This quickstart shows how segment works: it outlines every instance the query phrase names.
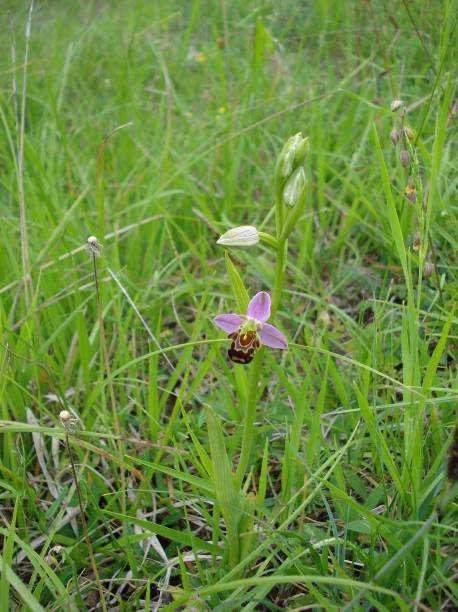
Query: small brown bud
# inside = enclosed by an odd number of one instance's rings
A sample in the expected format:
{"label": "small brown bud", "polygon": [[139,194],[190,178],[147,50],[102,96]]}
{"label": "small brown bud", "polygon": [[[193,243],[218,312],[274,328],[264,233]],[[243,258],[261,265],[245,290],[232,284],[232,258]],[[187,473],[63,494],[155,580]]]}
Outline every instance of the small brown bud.
{"label": "small brown bud", "polygon": [[431,262],[426,262],[424,266],[424,276],[427,278],[431,276],[435,271],[435,265]]}
{"label": "small brown bud", "polygon": [[413,243],[413,250],[416,252],[418,252],[420,248],[421,244],[421,236],[420,232],[417,231],[414,236]]}
{"label": "small brown bud", "polygon": [[405,137],[410,141],[412,141],[414,138],[414,133],[412,129],[408,126],[405,126],[403,129]]}
{"label": "small brown bud", "polygon": [[410,162],[410,158],[409,153],[406,149],[403,149],[400,154],[400,158],[401,164],[405,167],[409,166]]}
{"label": "small brown bud", "polygon": [[404,106],[404,102],[402,100],[398,99],[394,99],[391,103],[390,107],[392,112],[396,112],[397,111]]}
{"label": "small brown bud", "polygon": [[390,135],[393,145],[396,146],[400,138],[400,132],[394,129],[395,130],[392,130]]}
{"label": "small brown bud", "polygon": [[412,184],[409,183],[406,187],[405,190],[405,194],[407,198],[410,202],[415,202],[417,195],[415,188]]}

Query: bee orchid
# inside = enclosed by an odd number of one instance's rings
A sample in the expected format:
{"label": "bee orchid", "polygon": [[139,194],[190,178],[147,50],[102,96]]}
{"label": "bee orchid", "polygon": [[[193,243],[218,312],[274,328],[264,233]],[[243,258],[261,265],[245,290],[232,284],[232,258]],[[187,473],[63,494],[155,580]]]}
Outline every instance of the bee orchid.
{"label": "bee orchid", "polygon": [[270,293],[262,291],[254,296],[248,305],[246,314],[227,313],[216,316],[213,321],[217,326],[227,333],[232,341],[228,353],[229,359],[236,363],[247,364],[252,361],[255,352],[262,344],[271,348],[287,349],[287,341],[283,333],[274,326],[266,322],[270,319],[271,302]]}

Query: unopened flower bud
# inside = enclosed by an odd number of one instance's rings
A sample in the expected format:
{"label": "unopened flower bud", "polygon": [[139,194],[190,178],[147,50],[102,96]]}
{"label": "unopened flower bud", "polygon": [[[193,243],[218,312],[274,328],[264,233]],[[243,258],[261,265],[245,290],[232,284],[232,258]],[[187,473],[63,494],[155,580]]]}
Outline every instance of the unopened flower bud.
{"label": "unopened flower bud", "polygon": [[435,270],[435,265],[431,262],[426,262],[424,266],[424,275],[426,278],[431,277]]}
{"label": "unopened flower bud", "polygon": [[401,164],[405,167],[409,166],[410,162],[410,158],[409,153],[406,149],[403,149],[400,154],[400,158]]}
{"label": "unopened flower bud", "polygon": [[228,246],[251,246],[257,244],[260,240],[259,231],[253,226],[239,226],[231,229],[226,232],[217,240],[217,244]]}
{"label": "unopened flower bud", "polygon": [[396,146],[400,138],[400,132],[394,129],[395,130],[392,130],[390,135],[393,145]]}
{"label": "unopened flower bud", "polygon": [[304,164],[307,155],[309,151],[310,145],[309,139],[310,138],[306,137],[301,140],[296,149],[295,157],[294,162],[294,167],[298,167]]}
{"label": "unopened flower bud", "polygon": [[392,112],[396,112],[397,111],[404,106],[404,102],[402,100],[398,99],[394,99],[391,103],[390,107]]}
{"label": "unopened flower bud", "polygon": [[88,250],[92,253],[98,256],[100,254],[102,246],[98,241],[97,237],[93,236],[89,236],[87,240]]}
{"label": "unopened flower bud", "polygon": [[284,202],[289,205],[293,206],[298,203],[304,192],[306,185],[306,177],[305,172],[303,166],[297,168],[288,180],[284,188],[283,195]]}
{"label": "unopened flower bud", "polygon": [[298,166],[303,164],[308,150],[308,138],[303,138],[302,133],[300,132],[288,139],[278,157],[276,172],[279,177],[286,179]]}

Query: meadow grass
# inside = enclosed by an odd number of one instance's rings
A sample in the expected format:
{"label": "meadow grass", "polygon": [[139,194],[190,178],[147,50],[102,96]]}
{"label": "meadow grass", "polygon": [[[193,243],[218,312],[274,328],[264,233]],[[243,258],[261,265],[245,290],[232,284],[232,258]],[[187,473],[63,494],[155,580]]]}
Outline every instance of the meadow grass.
{"label": "meadow grass", "polygon": [[[108,2],[40,1],[32,9],[23,0],[2,3],[0,118],[1,125],[0,374],[0,609],[100,609],[277,610],[281,609],[428,610],[456,609],[456,441],[453,449],[456,408],[456,171],[454,118],[456,22],[454,1],[341,1],[141,0]],[[287,352],[260,350],[251,366],[233,365],[227,359],[228,340],[211,323],[216,314],[235,311],[259,290],[274,291],[281,254],[265,243],[226,251],[215,240],[230,227],[248,224],[275,235],[275,163],[286,139],[300,130],[309,139],[307,196],[289,239],[283,288],[274,320],[290,340]],[[87,238],[94,235],[101,245],[99,255],[87,249]],[[392,100],[403,100],[402,108],[391,111]]]}

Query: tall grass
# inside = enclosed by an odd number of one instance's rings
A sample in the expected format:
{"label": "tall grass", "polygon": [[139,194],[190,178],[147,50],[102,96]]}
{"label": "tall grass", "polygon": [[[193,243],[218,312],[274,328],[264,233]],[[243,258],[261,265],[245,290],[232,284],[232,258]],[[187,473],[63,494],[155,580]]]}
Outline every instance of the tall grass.
{"label": "tall grass", "polygon": [[[82,3],[66,1],[40,3],[6,2],[1,43],[1,217],[3,230],[0,254],[0,609],[90,609],[102,605],[97,594],[102,587],[107,608],[134,609],[328,609],[452,609],[458,605],[453,571],[456,502],[445,472],[456,419],[456,191],[454,111],[456,23],[452,2],[261,2],[223,1]],[[226,359],[227,342],[210,322],[217,313],[243,310],[248,295],[284,286],[277,291],[275,323],[289,336],[288,352],[262,351],[255,375]],[[284,277],[277,276],[285,251],[271,249],[282,242],[283,212],[275,214],[275,162],[286,138],[300,131],[310,139],[307,194],[289,239]],[[225,253],[214,242],[228,228],[245,223],[276,236],[276,241]],[[78,417],[78,430],[67,438],[75,468],[70,465],[58,414],[64,409]],[[85,241],[93,234],[103,246],[95,272]],[[412,135],[393,146],[390,132],[408,128]],[[394,98],[404,101],[405,117],[389,108]],[[415,190],[414,202],[406,198],[406,186]],[[408,166],[400,162],[401,148],[407,151]]]}

